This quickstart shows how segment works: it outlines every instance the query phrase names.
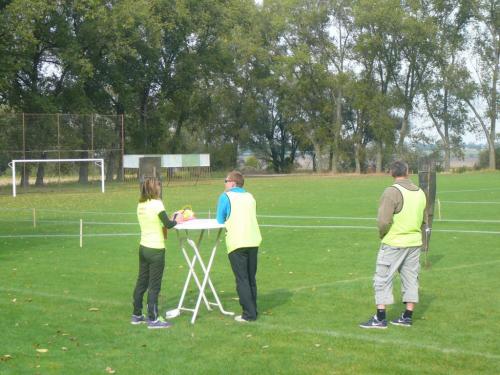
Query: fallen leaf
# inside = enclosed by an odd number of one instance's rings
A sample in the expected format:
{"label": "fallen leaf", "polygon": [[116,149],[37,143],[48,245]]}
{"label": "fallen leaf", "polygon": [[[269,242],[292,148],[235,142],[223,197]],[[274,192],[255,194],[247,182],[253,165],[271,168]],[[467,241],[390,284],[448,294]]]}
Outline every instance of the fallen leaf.
{"label": "fallen leaf", "polygon": [[261,348],[265,349],[269,348],[269,345],[265,345]]}
{"label": "fallen leaf", "polygon": [[87,310],[93,312],[99,311],[99,308],[93,307],[92,307]]}
{"label": "fallen leaf", "polygon": [[62,347],[61,350],[66,351],[69,349],[66,347]]}
{"label": "fallen leaf", "polygon": [[0,357],[0,361],[7,361],[13,358],[11,355],[7,354],[5,355],[4,355]]}
{"label": "fallen leaf", "polygon": [[13,301],[11,302],[16,303],[17,299],[15,298],[11,300]]}
{"label": "fallen leaf", "polygon": [[116,371],[110,367],[106,367],[106,372],[110,374],[114,374]]}
{"label": "fallen leaf", "polygon": [[37,352],[42,353],[47,353],[48,351],[48,349],[43,348],[40,348],[36,349]]}
{"label": "fallen leaf", "polygon": [[315,344],[315,347],[320,347],[322,345],[318,344]]}

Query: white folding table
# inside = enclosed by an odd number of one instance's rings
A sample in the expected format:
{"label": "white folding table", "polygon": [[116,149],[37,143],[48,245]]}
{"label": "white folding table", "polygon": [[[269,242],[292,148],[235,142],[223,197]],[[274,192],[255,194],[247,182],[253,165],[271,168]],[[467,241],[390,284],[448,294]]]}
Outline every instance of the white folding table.
{"label": "white folding table", "polygon": [[[181,249],[189,268],[188,273],[180,299],[177,308],[166,312],[167,319],[173,318],[179,316],[182,311],[188,311],[192,313],[191,323],[194,324],[201,305],[202,300],[208,310],[212,310],[212,306],[218,307],[221,313],[227,315],[234,315],[234,313],[224,310],[214,286],[210,278],[210,271],[212,267],[218,244],[220,243],[220,239],[224,224],[220,224],[214,219],[194,219],[174,226],[176,230],[179,240]],[[200,252],[200,247],[206,231],[213,229],[217,232],[208,263],[204,262]],[[199,292],[194,309],[184,306],[186,295],[191,279],[195,279],[194,280]],[[209,301],[205,293],[208,285],[216,302]],[[202,279],[201,284],[195,268],[197,262],[199,263],[202,273]],[[192,258],[188,253],[189,247],[193,252]],[[198,238],[196,242],[192,239],[199,232]]]}

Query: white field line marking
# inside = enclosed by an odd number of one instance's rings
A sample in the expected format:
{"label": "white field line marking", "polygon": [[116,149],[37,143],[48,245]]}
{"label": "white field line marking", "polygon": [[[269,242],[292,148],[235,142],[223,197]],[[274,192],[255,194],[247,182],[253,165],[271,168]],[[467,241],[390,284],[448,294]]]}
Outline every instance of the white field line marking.
{"label": "white field line marking", "polygon": [[[363,281],[372,280],[374,276],[369,276],[365,277],[362,277],[350,279],[337,280],[330,282],[313,285],[296,287],[288,289],[293,292],[299,292],[303,290],[309,290],[313,288],[319,288],[330,287],[337,284],[343,284],[354,283],[359,281]],[[437,268],[433,267],[432,271],[440,272],[445,271],[450,271],[460,269],[472,268],[476,267],[487,266],[500,263],[500,260],[493,260],[495,261],[484,262],[469,264],[460,265],[456,266]]]}
{"label": "white field line marking", "polygon": [[[338,225],[340,226],[316,225],[303,225],[305,226],[297,225],[271,225],[263,224],[259,227],[284,228],[293,228],[316,229],[375,229],[376,231],[377,227],[365,226],[346,226]],[[500,234],[500,231],[487,231],[475,230],[443,229],[433,229],[433,232],[459,233],[484,234],[496,234],[494,235]]]}
{"label": "white field line marking", "polygon": [[437,192],[440,193],[454,193],[471,192],[490,191],[496,191],[500,190],[500,188],[490,188],[486,189],[477,189],[459,190],[440,191]]}
{"label": "white field line marking", "polygon": [[129,305],[130,303],[118,301],[108,300],[98,300],[91,298],[82,297],[61,293],[59,294],[43,292],[30,289],[10,288],[0,287],[0,291],[7,293],[18,293],[37,296],[42,297],[58,299],[68,300],[85,303],[96,304],[101,305],[124,306]]}
{"label": "white field line marking", "polygon": [[335,219],[356,220],[376,220],[376,218],[370,217],[355,217],[333,216],[308,216],[302,215],[298,216],[288,215],[257,215],[257,217],[268,218],[273,218],[300,219]]}
{"label": "white field line marking", "polygon": [[372,226],[360,226],[338,225],[293,225],[267,224],[262,224],[258,225],[261,227],[282,228],[292,228],[315,229],[377,229],[376,227]]}
{"label": "white field line marking", "polygon": [[500,202],[498,201],[441,201],[441,203],[445,203],[460,204],[500,204]]}
{"label": "white field line marking", "polygon": [[[378,227],[364,226],[344,226],[340,225],[336,226],[308,225],[271,225],[263,224],[259,226],[262,227],[288,229],[345,229],[376,230]],[[79,234],[21,234],[19,235],[0,235],[0,238],[38,238],[61,237],[79,237]],[[453,229],[433,229],[433,232],[454,233],[484,234],[500,235],[500,231],[465,230]],[[83,237],[100,237],[139,236],[141,233],[97,233],[93,234],[84,234]]]}
{"label": "white field line marking", "polygon": [[[80,237],[80,234],[26,234],[24,235],[0,235],[0,238],[41,238],[62,237]],[[112,237],[117,236],[115,237],[126,236],[140,236],[140,233],[102,233],[100,234],[83,234],[83,237]]]}
{"label": "white field line marking", "polygon": [[[136,216],[137,215],[135,211],[125,212],[107,212],[87,211],[80,211],[76,212],[72,212],[75,214],[86,214],[107,215],[132,215]],[[68,213],[68,210],[56,209],[35,208],[38,210],[36,211],[45,212],[56,212]],[[34,208],[0,208],[0,211],[15,211],[28,210],[30,211]]]}
{"label": "white field line marking", "polygon": [[446,354],[461,355],[479,357],[494,360],[500,360],[500,355],[486,352],[478,352],[460,349],[458,348],[448,348],[405,340],[398,340],[391,337],[386,339],[376,336],[371,336],[330,330],[310,329],[299,329],[280,325],[276,325],[264,323],[257,323],[258,326],[273,330],[277,330],[312,335],[320,335],[338,338],[369,342],[386,345],[397,346],[401,348],[408,347]]}
{"label": "white field line marking", "polygon": [[[260,218],[279,219],[296,219],[300,220],[304,219],[349,220],[359,220],[376,221],[376,217],[361,217],[339,216],[313,216],[301,215],[297,216],[293,215],[256,215]],[[500,220],[490,219],[435,219],[434,222],[465,222],[488,223],[500,223]],[[134,225],[138,222],[114,222],[84,221],[84,224],[103,225]],[[58,223],[80,223],[76,219],[74,222],[65,220],[39,220],[39,222]],[[19,222],[31,222],[32,220],[22,219],[14,221]],[[7,221],[11,222],[14,220],[4,219],[0,219],[0,221]]]}
{"label": "white field line marking", "polygon": [[[410,347],[448,354],[472,356],[496,360],[500,359],[500,355],[486,352],[477,352],[454,348],[448,348],[425,344],[412,341],[405,341],[395,340],[394,338],[386,339],[378,337],[371,337],[366,335],[346,333],[330,330],[308,329],[298,329],[285,326],[275,325],[260,322],[258,325],[265,328],[279,330],[285,330],[291,332],[297,332],[305,334],[319,335],[369,342],[380,343],[386,345],[396,345],[400,347]],[[62,294],[56,294],[16,288],[8,288],[0,287],[0,291],[8,293],[18,293],[32,295],[49,298],[69,300],[101,306],[102,305],[123,306],[127,306],[129,303],[109,300],[104,301]]]}

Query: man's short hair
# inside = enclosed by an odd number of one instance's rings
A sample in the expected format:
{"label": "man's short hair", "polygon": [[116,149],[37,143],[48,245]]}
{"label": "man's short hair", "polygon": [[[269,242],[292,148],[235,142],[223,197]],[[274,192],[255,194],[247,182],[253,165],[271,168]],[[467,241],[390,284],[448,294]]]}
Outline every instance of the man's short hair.
{"label": "man's short hair", "polygon": [[405,162],[401,161],[397,160],[399,161],[394,161],[391,165],[390,169],[392,177],[404,177],[408,175],[408,166]]}
{"label": "man's short hair", "polygon": [[244,185],[244,178],[241,172],[235,170],[228,173],[228,180],[235,182],[236,186],[241,187],[245,186]]}

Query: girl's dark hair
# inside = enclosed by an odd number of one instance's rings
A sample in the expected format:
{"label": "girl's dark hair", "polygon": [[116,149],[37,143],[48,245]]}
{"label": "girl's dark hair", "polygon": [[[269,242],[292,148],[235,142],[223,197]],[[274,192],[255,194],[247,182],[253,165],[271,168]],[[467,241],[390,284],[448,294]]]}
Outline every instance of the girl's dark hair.
{"label": "girl's dark hair", "polygon": [[144,179],[144,180],[141,184],[140,188],[141,194],[139,201],[140,202],[144,202],[151,199],[159,199],[160,195],[160,182],[157,178],[153,177],[148,177]]}

